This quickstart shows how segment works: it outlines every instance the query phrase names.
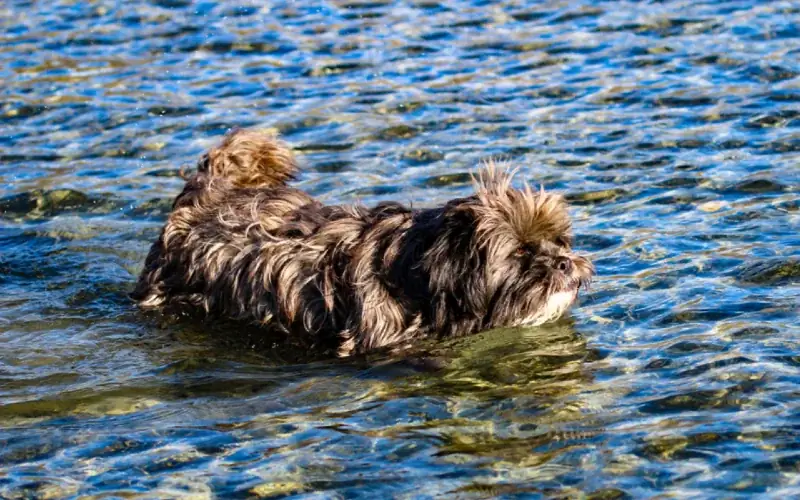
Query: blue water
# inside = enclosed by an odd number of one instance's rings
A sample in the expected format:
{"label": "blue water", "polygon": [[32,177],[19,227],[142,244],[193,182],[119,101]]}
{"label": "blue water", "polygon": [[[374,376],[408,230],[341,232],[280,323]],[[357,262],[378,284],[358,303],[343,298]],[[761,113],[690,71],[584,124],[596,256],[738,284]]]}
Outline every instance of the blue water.
{"label": "blue water", "polygon": [[[480,1],[356,2],[206,2],[8,1],[0,5],[0,498],[96,498],[115,497],[490,498],[790,497],[800,495],[800,8],[796,2],[717,1],[496,3]],[[259,344],[259,335],[232,325],[212,325],[138,313],[126,296],[182,182],[178,174],[232,126],[275,128],[294,146],[305,168],[298,185],[328,203],[397,199],[427,206],[471,192],[468,173],[483,159],[500,156],[520,167],[520,177],[568,195],[580,250],[592,256],[600,277],[569,317],[547,327],[496,331],[429,347],[439,370],[397,360],[324,361]]]}

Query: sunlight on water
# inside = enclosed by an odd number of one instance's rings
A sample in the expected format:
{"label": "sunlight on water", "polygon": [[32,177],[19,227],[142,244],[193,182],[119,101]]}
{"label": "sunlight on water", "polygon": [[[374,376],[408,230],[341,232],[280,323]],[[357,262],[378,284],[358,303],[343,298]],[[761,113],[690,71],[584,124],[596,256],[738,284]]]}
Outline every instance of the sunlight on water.
{"label": "sunlight on water", "polygon": [[[627,498],[664,494],[680,497],[792,497],[800,494],[800,356],[797,349],[800,278],[800,8],[792,2],[435,2],[257,2],[158,0],[137,3],[9,1],[0,7],[0,457],[0,498],[200,497],[490,497]],[[580,251],[591,253],[600,277],[570,317],[541,328],[501,330],[428,346],[414,359],[311,360],[287,346],[275,348],[251,329],[142,315],[126,296],[182,182],[179,172],[232,126],[273,128],[295,147],[305,168],[298,185],[326,202],[398,200],[426,206],[471,192],[469,173],[482,160],[500,156],[520,166],[522,177],[568,196]]]}

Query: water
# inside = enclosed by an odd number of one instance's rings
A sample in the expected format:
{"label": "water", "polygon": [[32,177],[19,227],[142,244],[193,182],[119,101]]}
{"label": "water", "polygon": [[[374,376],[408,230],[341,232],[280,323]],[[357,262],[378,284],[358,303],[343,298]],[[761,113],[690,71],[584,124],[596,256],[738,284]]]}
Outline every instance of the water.
{"label": "water", "polygon": [[[715,1],[502,3],[452,0],[398,3],[232,2],[168,0],[129,2],[8,1],[0,9],[0,498],[203,497],[495,497],[621,498],[653,496],[786,497],[800,495],[800,299],[800,9],[795,2]],[[578,248],[592,256],[601,276],[569,318],[543,328],[496,331],[430,347],[425,363],[377,358],[353,361],[310,360],[289,349],[269,349],[252,331],[140,314],[125,297],[181,183],[178,173],[231,126],[273,127],[295,146],[306,168],[298,185],[329,203],[397,199],[427,206],[470,192],[468,174],[480,160],[499,155],[521,166],[521,176],[571,198]]]}

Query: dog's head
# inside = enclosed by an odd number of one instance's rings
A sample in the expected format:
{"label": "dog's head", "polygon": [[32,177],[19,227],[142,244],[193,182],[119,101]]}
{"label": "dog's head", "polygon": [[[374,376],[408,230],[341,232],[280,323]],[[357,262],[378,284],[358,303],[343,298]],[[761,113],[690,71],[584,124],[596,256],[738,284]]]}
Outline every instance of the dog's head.
{"label": "dog's head", "polygon": [[558,318],[574,303],[581,287],[588,287],[595,272],[590,260],[572,252],[571,223],[564,198],[560,195],[533,190],[526,184],[521,190],[511,186],[512,175],[489,164],[476,179],[476,195],[453,201],[442,210],[440,228],[435,240],[423,257],[423,266],[430,276],[433,295],[439,298],[435,307],[439,325],[466,320],[485,328],[504,326],[538,325]]}

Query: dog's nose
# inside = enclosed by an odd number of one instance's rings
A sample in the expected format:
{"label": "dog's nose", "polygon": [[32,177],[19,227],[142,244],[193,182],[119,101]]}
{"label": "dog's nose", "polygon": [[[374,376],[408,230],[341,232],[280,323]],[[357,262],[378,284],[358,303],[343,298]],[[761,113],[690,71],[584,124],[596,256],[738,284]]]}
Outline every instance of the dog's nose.
{"label": "dog's nose", "polygon": [[556,268],[560,271],[565,274],[570,274],[573,269],[573,264],[571,259],[567,257],[558,257],[556,260]]}

